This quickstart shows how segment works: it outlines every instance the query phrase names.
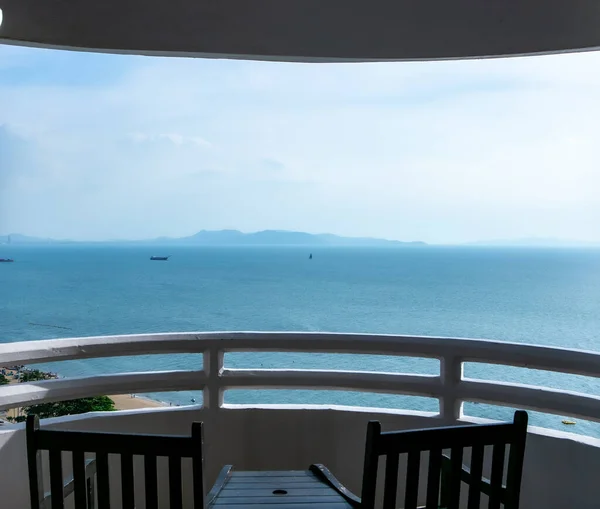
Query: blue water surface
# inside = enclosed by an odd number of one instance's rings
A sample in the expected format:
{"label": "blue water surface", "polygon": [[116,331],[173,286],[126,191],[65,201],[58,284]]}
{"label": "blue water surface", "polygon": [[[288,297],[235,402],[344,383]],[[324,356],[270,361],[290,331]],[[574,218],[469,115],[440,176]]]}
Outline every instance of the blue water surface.
{"label": "blue water surface", "polygon": [[[248,248],[171,247],[110,245],[53,245],[38,247],[0,246],[0,257],[15,257],[15,263],[0,264],[0,342],[79,336],[180,331],[253,330],[356,332],[475,337],[600,351],[600,250],[587,249],[464,248],[450,247],[375,248],[256,247]],[[310,354],[238,353],[226,355],[226,365],[236,367],[282,367],[438,373],[438,361],[389,357]],[[334,403],[437,411],[437,399],[330,391],[227,391],[226,403]],[[42,365],[65,376],[160,369],[201,369],[202,359],[200,355],[156,355],[74,361]],[[547,385],[600,395],[600,384],[594,379],[497,366],[466,364],[465,373],[469,377]],[[487,405],[465,404],[466,414],[506,419],[511,410]],[[151,394],[158,399],[181,405],[202,398],[200,392]],[[533,423],[563,430],[562,417],[532,413]],[[567,430],[600,436],[597,424],[582,421]],[[152,255],[172,254],[168,262],[149,261]]]}

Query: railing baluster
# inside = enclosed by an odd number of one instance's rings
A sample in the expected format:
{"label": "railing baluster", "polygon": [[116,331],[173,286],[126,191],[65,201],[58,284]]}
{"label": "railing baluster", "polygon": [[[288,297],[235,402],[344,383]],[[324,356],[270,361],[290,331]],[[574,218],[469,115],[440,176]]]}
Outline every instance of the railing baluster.
{"label": "railing baluster", "polygon": [[444,356],[441,361],[440,366],[440,375],[442,379],[443,386],[440,401],[440,413],[443,419],[454,421],[458,420],[461,416],[462,410],[462,402],[457,395],[457,389],[462,380],[463,374],[463,364],[462,359],[455,356]]}
{"label": "railing baluster", "polygon": [[206,373],[208,378],[203,393],[203,407],[210,409],[219,409],[223,403],[223,391],[220,384],[220,376],[222,372],[224,364],[224,353],[219,347],[212,347],[203,353],[204,372]]}

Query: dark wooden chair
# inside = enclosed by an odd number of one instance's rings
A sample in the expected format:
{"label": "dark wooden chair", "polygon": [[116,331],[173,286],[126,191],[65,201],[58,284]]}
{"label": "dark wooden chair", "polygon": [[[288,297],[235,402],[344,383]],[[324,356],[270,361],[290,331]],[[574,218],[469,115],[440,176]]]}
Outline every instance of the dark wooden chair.
{"label": "dark wooden chair", "polygon": [[[32,509],[63,509],[67,497],[74,494],[74,509],[94,509],[96,502],[99,509],[110,509],[109,463],[109,455],[120,455],[121,500],[123,509],[132,509],[136,508],[134,488],[134,456],[144,456],[145,509],[158,509],[158,480],[157,457],[168,457],[168,469],[169,503],[170,509],[181,509],[183,505],[182,472],[182,458],[192,458],[193,496],[193,509],[203,509],[211,504],[231,470],[231,466],[224,467],[217,482],[209,494],[205,496],[203,468],[203,423],[193,422],[191,436],[173,436],[105,433],[40,429],[38,416],[29,415],[26,426],[31,505]],[[49,462],[50,493],[44,493],[41,451],[48,451]],[[63,476],[63,455],[71,452],[73,474],[66,482]]]}
{"label": "dark wooden chair", "polygon": [[[467,509],[476,509],[480,507],[482,493],[488,496],[488,509],[498,509],[501,504],[507,509],[518,509],[528,418],[527,412],[516,411],[513,422],[506,423],[458,426],[390,432],[382,432],[379,421],[368,422],[361,499],[347,489],[322,465],[311,465],[310,470],[333,487],[353,505],[362,509],[374,509],[376,505],[376,494],[379,460],[381,456],[385,456],[385,474],[383,490],[383,509],[394,509],[402,505],[396,503],[398,487],[399,458],[402,453],[407,455],[405,488],[403,509],[414,509],[418,507],[421,452],[426,451],[429,457],[426,485],[426,509],[459,509],[462,482],[468,484]],[[485,446],[492,446],[490,479],[483,477]],[[471,448],[470,469],[463,464],[464,450]],[[505,483],[504,467],[507,446],[510,446]],[[450,455],[444,455],[443,450],[450,450]]]}

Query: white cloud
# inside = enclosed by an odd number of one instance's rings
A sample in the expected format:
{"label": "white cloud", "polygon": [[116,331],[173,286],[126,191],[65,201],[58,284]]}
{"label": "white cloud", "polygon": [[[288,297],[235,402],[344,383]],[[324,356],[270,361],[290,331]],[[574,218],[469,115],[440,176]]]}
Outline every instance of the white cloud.
{"label": "white cloud", "polygon": [[[121,70],[104,84],[57,82],[35,75],[34,61],[53,58],[53,52],[28,51],[14,74],[29,72],[22,82],[0,81],[0,123],[31,145],[36,165],[26,178],[4,177],[0,194],[0,230],[68,237],[136,237],[187,234],[203,228],[287,228],[446,242],[485,238],[536,235],[600,240],[596,225],[600,217],[600,157],[595,143],[600,107],[600,55],[595,53],[501,60],[427,63],[318,65],[109,57]],[[0,68],[5,50],[0,48]]]}
{"label": "white cloud", "polygon": [[188,136],[177,133],[161,133],[156,135],[137,132],[128,134],[135,141],[140,143],[145,142],[154,142],[162,140],[167,140],[176,145],[192,144],[204,147],[209,147],[213,145],[210,142],[199,136]]}

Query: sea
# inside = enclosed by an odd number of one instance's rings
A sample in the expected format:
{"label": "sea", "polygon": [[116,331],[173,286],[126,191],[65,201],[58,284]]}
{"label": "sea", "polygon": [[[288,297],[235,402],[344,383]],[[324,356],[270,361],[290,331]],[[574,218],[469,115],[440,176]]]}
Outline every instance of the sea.
{"label": "sea", "polygon": [[[147,245],[78,244],[37,246],[0,245],[0,257],[14,257],[15,263],[0,263],[0,343],[55,338],[123,334],[195,331],[289,331],[374,333],[479,338],[598,351],[600,347],[600,250],[582,249],[459,247],[353,248],[321,247],[160,247]],[[346,369],[417,373],[439,373],[439,361],[430,359],[361,355],[291,353],[230,353],[225,356],[226,367]],[[339,391],[289,390],[230,390],[225,392],[225,403],[299,403],[352,405],[432,411],[439,410],[438,401],[432,398]],[[201,369],[201,355],[149,355],[145,356],[68,361],[35,366],[68,377],[110,373],[176,369]],[[466,363],[465,377],[541,385],[600,396],[599,379],[487,364]],[[600,424],[576,419],[575,426],[565,426],[561,421],[572,417],[530,412],[531,424],[600,437]],[[510,419],[513,409],[465,402],[464,414],[495,419]],[[199,390],[145,395],[172,405],[198,404],[203,398]],[[171,255],[168,261],[150,261],[150,255]]]}

